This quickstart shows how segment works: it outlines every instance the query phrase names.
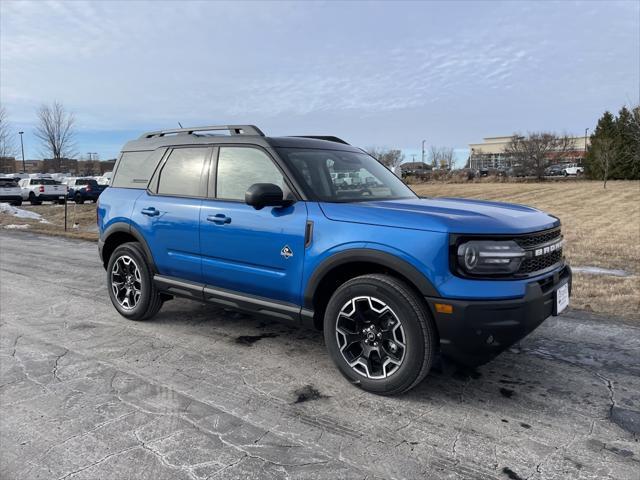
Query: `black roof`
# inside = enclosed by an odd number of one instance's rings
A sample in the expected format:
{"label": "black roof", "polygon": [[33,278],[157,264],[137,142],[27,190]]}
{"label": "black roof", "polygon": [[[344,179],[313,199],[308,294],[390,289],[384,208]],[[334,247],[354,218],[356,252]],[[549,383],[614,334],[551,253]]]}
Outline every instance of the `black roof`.
{"label": "black roof", "polygon": [[[221,126],[194,127],[177,129],[146,132],[137,139],[127,142],[123,147],[122,151],[148,151],[163,147],[172,146],[222,144],[250,144],[266,147],[327,149],[360,152],[358,148],[352,146],[340,138],[332,136],[319,136],[315,135],[305,136],[268,137],[258,128],[252,125],[227,125]],[[219,134],[218,131],[225,131],[229,134]]]}

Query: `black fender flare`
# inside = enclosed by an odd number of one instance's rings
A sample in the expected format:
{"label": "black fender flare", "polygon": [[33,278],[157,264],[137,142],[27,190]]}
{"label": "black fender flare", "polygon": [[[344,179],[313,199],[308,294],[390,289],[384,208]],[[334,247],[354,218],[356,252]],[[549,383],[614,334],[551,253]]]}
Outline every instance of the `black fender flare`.
{"label": "black fender flare", "polygon": [[304,292],[304,306],[313,309],[313,298],[317,288],[326,274],[336,267],[347,263],[358,262],[368,262],[383,266],[400,274],[413,284],[423,296],[434,297],[440,297],[439,293],[426,276],[425,276],[411,264],[391,254],[378,250],[363,248],[356,248],[342,251],[331,256],[323,261],[314,271],[307,283]]}
{"label": "black fender flare", "polygon": [[[108,241],[109,237],[115,233],[120,233],[120,232],[129,234],[135,238],[141,245],[150,268],[154,273],[158,273],[151,251],[144,237],[135,226],[125,222],[116,222],[108,227],[101,236],[99,243],[99,247],[101,258],[104,244]],[[106,264],[104,257],[102,262]]]}

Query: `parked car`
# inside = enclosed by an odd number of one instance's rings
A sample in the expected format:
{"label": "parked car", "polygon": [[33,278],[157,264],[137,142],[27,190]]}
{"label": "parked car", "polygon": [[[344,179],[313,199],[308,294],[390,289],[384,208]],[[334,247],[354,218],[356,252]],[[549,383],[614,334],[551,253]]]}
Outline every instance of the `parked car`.
{"label": "parked car", "polygon": [[[335,137],[266,137],[256,126],[241,125],[152,131],[126,144],[116,165],[111,186],[101,196],[98,203],[99,250],[106,273],[108,295],[118,313],[131,320],[150,320],[172,297],[184,297],[248,311],[297,325],[306,325],[323,330],[328,351],[337,368],[351,383],[371,392],[388,395],[405,392],[424,380],[438,353],[469,365],[484,364],[531,332],[549,316],[559,314],[568,306],[572,274],[563,257],[563,239],[558,218],[531,207],[476,200],[419,197],[373,157]],[[333,173],[356,170],[365,180],[360,188],[339,189],[340,176]],[[228,130],[230,135],[203,135],[199,132]]]}
{"label": "parked car", "polygon": [[11,205],[20,206],[22,203],[22,191],[18,184],[18,180],[10,177],[6,177],[4,178],[0,178],[0,202],[10,203]]}
{"label": "parked car", "polygon": [[45,201],[52,201],[60,203],[63,203],[67,193],[67,187],[52,179],[53,178],[34,177],[22,179],[19,183],[21,190],[23,200],[29,200],[32,205],[38,205]]}
{"label": "parked car", "polygon": [[563,165],[564,169],[563,167],[562,174],[565,176],[578,176],[584,174],[584,167],[574,163],[575,164],[567,164]]}
{"label": "parked car", "polygon": [[107,186],[111,183],[110,182],[112,176],[112,172],[106,172],[101,176],[97,177],[96,179],[99,185],[103,185]]}
{"label": "parked car", "polygon": [[508,169],[508,176],[522,178],[531,175],[530,169],[522,165],[514,165]]}
{"label": "parked car", "polygon": [[106,186],[98,184],[96,180],[92,178],[75,178],[67,178],[65,182],[68,188],[67,200],[73,200],[78,204],[82,204],[86,201],[91,201],[95,203],[100,195],[105,190]]}
{"label": "parked car", "polygon": [[547,167],[544,172],[546,176],[558,176],[563,175],[564,170],[564,166],[562,165],[552,165],[548,167]]}

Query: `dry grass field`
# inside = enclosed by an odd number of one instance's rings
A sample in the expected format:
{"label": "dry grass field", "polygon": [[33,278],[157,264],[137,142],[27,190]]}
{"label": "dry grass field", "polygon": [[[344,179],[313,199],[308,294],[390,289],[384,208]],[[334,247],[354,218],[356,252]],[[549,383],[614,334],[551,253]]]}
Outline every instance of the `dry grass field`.
{"label": "dry grass field", "polygon": [[610,269],[621,269],[629,273],[629,277],[575,273],[572,303],[574,307],[639,320],[640,312],[640,182],[622,181],[608,182],[606,191],[601,182],[579,181],[561,181],[541,183],[470,183],[462,184],[428,183],[411,186],[419,195],[435,197],[462,197],[523,204],[539,208],[561,218],[566,245],[566,256],[572,266],[592,266]]}
{"label": "dry grass field", "polygon": [[[623,270],[629,273],[628,277],[576,273],[572,301],[574,307],[605,314],[640,320],[640,182],[609,182],[605,191],[600,182],[576,181],[557,181],[541,183],[428,183],[411,186],[420,195],[435,197],[444,196],[474,198],[523,204],[542,209],[557,216],[562,220],[564,236],[567,242],[566,255],[572,266],[588,266]],[[17,218],[6,214],[0,214],[0,226],[29,224],[28,231],[56,235],[63,235],[91,240],[97,240],[94,204],[68,205],[68,233],[64,233],[64,206],[45,204],[40,206],[26,205],[20,208],[41,214],[49,223],[41,223],[37,220]],[[72,228],[74,221],[78,224],[78,228]]]}
{"label": "dry grass field", "polygon": [[[59,205],[47,203],[37,206],[32,206],[26,203],[17,208],[39,214],[49,223],[44,223],[34,219],[16,217],[5,213],[0,213],[0,225],[4,228],[24,230],[35,233],[42,233],[51,235],[64,236],[89,240],[98,240],[98,234],[96,220],[96,205],[92,203],[87,203],[80,205],[73,203],[67,204],[67,232],[64,231],[64,205]],[[24,225],[29,225],[25,229]]]}

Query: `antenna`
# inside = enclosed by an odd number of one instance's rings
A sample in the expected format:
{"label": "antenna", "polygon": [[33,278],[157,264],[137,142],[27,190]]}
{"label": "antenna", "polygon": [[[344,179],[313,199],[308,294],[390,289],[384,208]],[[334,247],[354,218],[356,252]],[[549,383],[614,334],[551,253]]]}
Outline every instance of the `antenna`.
{"label": "antenna", "polygon": [[178,122],[178,124],[181,129],[184,128],[180,122]]}

